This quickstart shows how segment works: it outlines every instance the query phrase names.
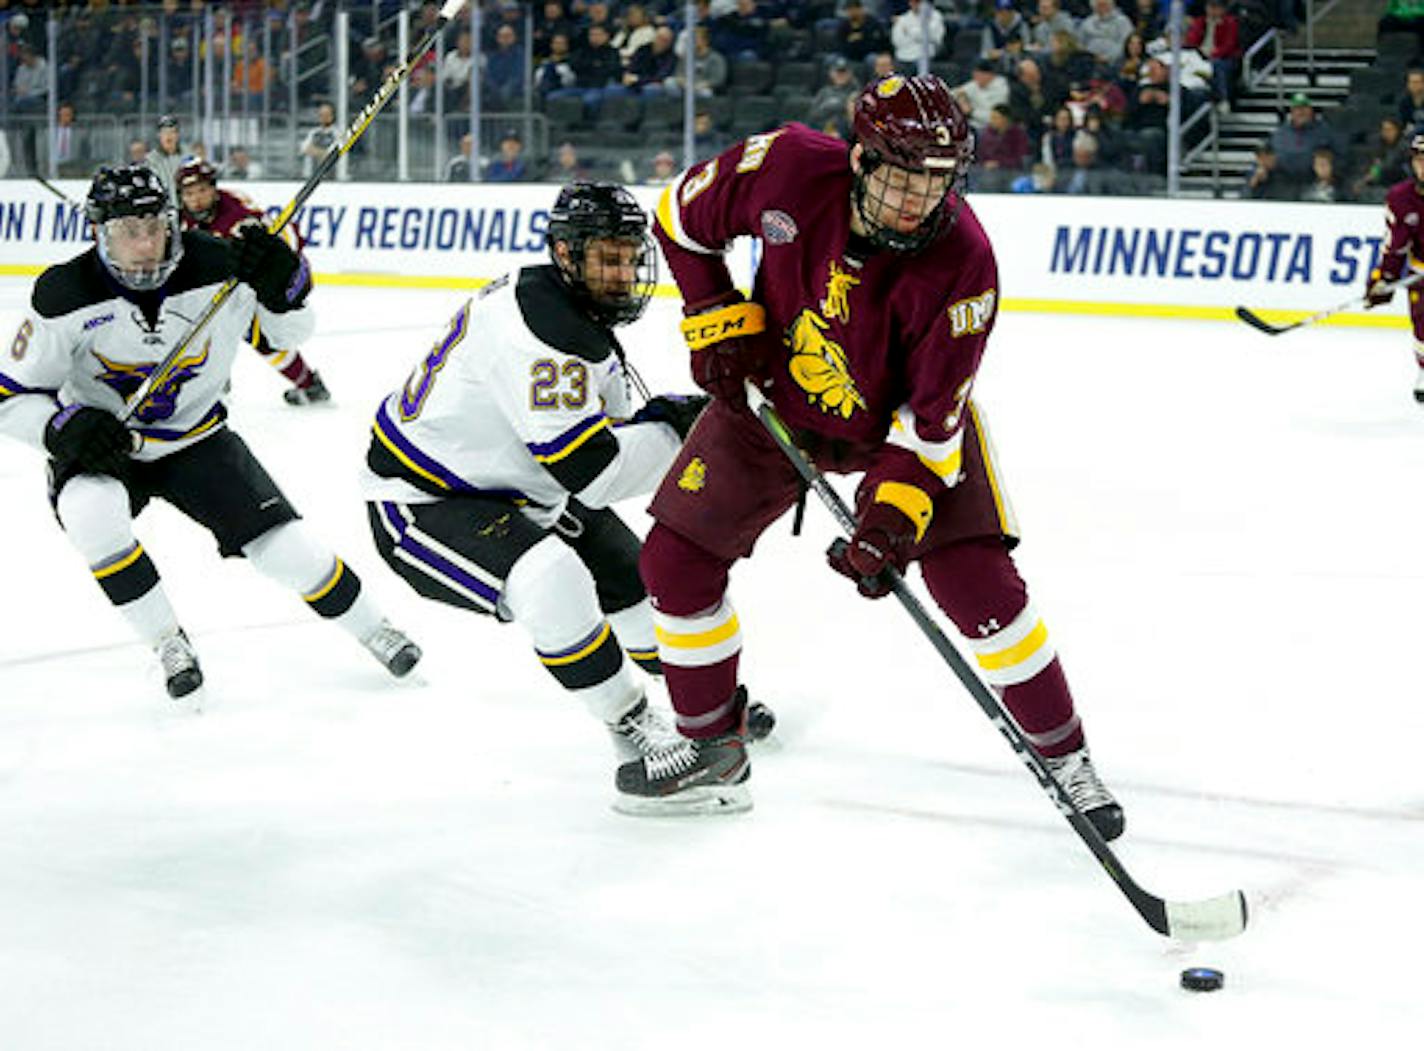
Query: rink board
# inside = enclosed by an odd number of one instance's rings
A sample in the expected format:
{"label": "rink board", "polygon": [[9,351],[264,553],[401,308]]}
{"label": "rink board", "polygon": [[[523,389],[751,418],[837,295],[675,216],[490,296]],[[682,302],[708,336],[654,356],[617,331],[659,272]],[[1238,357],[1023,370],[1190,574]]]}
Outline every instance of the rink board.
{"label": "rink board", "polygon": [[[1229,320],[1236,305],[1248,306],[1274,320],[1292,320],[1347,302],[1361,291],[1384,234],[1383,213],[1378,206],[1225,201],[975,195],[971,203],[996,243],[1004,308],[1010,311]],[[548,209],[558,188],[547,185],[509,186],[341,183],[325,183],[296,217],[319,279],[332,284],[383,287],[470,288],[541,256]],[[72,254],[88,235],[79,212],[34,180],[0,180],[0,275],[27,276]],[[240,183],[241,191],[274,210],[298,191],[296,182]],[[1359,326],[1403,327],[1402,310],[1385,312],[1339,314],[1332,323]],[[748,285],[758,246],[749,240],[734,246],[729,259],[738,282]],[[654,207],[661,189],[641,186],[633,189],[646,208]],[[87,186],[71,179],[57,185],[73,201],[81,198]]]}

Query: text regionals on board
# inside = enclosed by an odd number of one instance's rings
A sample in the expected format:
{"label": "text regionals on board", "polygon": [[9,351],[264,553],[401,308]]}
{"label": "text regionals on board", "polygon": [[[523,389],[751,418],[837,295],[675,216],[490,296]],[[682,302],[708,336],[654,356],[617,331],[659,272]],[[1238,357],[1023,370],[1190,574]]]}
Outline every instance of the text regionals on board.
{"label": "text regionals on board", "polygon": [[1353,284],[1372,266],[1382,244],[1379,237],[1342,236],[1335,239],[1332,251],[1322,251],[1330,243],[1308,233],[1211,229],[1093,226],[1056,227],[1050,265],[1052,273],[1103,276],[1279,282],[1309,284],[1318,261],[1330,267],[1327,278],[1332,284]]}

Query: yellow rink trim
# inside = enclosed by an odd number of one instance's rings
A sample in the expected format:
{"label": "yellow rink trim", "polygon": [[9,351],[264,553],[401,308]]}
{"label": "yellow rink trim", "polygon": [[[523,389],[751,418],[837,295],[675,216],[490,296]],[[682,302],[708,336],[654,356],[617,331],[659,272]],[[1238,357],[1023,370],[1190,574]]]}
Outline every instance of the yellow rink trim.
{"label": "yellow rink trim", "polygon": [[[1240,325],[1232,306],[1199,306],[1171,304],[1124,303],[1039,298],[1007,298],[1000,301],[999,310],[1014,313],[1040,313],[1066,315],[1229,321]],[[490,278],[369,272],[320,272],[315,275],[316,283],[336,287],[407,288],[445,290],[473,290],[488,285]],[[1337,314],[1316,324],[1335,327],[1404,329],[1411,327],[1408,317],[1400,313],[1359,312]],[[1326,303],[1314,310],[1282,310],[1260,309],[1244,303],[1264,320],[1276,324],[1300,321],[1328,307]],[[47,266],[26,264],[0,264],[0,276],[37,277]],[[654,293],[659,298],[677,298],[679,294],[674,285],[658,285]],[[545,257],[539,256],[530,262],[542,262]]]}

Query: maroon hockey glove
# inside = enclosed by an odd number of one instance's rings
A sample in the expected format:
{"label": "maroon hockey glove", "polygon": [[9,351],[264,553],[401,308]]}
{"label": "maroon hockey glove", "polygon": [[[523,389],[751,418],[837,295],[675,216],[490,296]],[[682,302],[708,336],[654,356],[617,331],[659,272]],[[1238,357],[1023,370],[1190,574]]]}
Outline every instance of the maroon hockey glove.
{"label": "maroon hockey glove", "polygon": [[1389,303],[1393,297],[1394,289],[1390,286],[1393,282],[1384,278],[1380,269],[1376,268],[1370,273],[1370,283],[1365,294],[1365,300],[1369,309]]}
{"label": "maroon hockey glove", "polygon": [[826,553],[831,568],[855,581],[861,594],[868,598],[881,598],[893,590],[887,569],[903,572],[916,537],[915,523],[904,513],[890,504],[874,502],[865,511],[855,532],[849,540],[837,540]]}
{"label": "maroon hockey glove", "polygon": [[730,293],[713,301],[688,305],[688,314],[681,326],[686,341],[692,352],[691,371],[696,384],[714,397],[734,405],[745,403],[744,380],[760,375],[767,363],[765,343],[761,337],[765,330],[765,312],[759,304],[744,301],[739,293]]}
{"label": "maroon hockey glove", "polygon": [[54,459],[58,474],[69,474],[74,472],[104,474],[121,477],[129,465],[129,455],[133,448],[132,435],[125,425],[111,413],[98,408],[81,405],[72,405],[54,414],[45,428],[43,438],[46,448]]}

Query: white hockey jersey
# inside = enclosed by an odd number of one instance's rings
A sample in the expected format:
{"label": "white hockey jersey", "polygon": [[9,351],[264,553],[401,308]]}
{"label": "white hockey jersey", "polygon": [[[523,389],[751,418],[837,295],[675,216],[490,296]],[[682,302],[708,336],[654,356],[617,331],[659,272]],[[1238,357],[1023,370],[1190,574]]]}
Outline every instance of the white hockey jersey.
{"label": "white hockey jersey", "polygon": [[[184,256],[161,291],[129,298],[121,295],[93,249],[45,271],[36,282],[30,304],[6,356],[0,356],[0,432],[42,449],[45,424],[61,406],[83,404],[122,414],[127,401],[188,330],[232,272],[225,245],[204,234],[184,232]],[[276,315],[259,306],[251,287],[239,283],[228,300],[128,421],[129,428],[144,437],[137,459],[152,461],[190,445],[222,426],[227,414],[222,402],[237,351],[250,330],[254,315],[276,345],[297,345],[310,336],[315,323],[309,306]]]}
{"label": "white hockey jersey", "polygon": [[622,349],[611,330],[592,321],[576,306],[552,265],[527,267],[493,282],[457,311],[446,334],[418,364],[403,387],[386,397],[376,413],[363,488],[368,499],[418,504],[461,494],[483,494],[517,501],[535,522],[547,526],[557,519],[571,494],[595,509],[652,490],[669,467],[680,445],[674,429],[662,423],[622,423],[633,411]]}

